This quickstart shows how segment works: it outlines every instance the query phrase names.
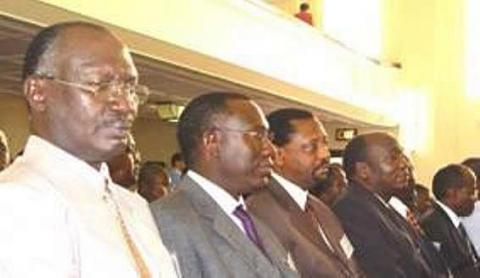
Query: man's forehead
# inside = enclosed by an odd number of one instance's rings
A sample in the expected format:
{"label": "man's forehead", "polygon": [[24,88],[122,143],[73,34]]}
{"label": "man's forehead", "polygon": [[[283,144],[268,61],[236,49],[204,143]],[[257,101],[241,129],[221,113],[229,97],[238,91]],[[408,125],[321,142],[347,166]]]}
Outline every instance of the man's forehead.
{"label": "man's forehead", "polygon": [[240,124],[246,124],[255,127],[262,126],[268,128],[268,123],[266,119],[264,114],[259,106],[255,102],[251,100],[241,99],[236,99],[234,100],[229,100],[227,103],[227,107],[228,111],[227,120],[237,122]]}
{"label": "man's forehead", "polygon": [[293,127],[293,134],[291,135],[308,135],[321,137],[325,137],[328,135],[327,134],[323,125],[315,116],[311,118],[299,119],[295,119],[291,121],[291,123]]}
{"label": "man's forehead", "polygon": [[401,147],[397,141],[393,138],[383,138],[380,140],[375,140],[367,141],[367,149],[369,154],[372,155],[390,154],[396,152],[404,153]]}
{"label": "man's forehead", "polygon": [[82,73],[88,73],[83,71],[87,70],[94,71],[107,71],[106,74],[114,68],[124,68],[128,74],[137,74],[134,68],[132,59],[127,47],[115,36],[107,30],[81,26],[77,26],[68,28],[61,33],[58,40],[54,46],[56,65],[65,70],[73,69],[82,70]]}

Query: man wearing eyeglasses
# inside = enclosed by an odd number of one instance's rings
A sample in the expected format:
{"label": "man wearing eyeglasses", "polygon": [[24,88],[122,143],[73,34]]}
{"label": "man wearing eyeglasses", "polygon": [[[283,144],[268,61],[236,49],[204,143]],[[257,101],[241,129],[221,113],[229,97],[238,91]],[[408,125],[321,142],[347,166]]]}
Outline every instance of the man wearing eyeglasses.
{"label": "man wearing eyeglasses", "polygon": [[28,139],[23,155],[0,175],[0,206],[2,210],[0,220],[0,277],[177,277],[173,263],[157,232],[146,202],[138,196],[112,182],[105,161],[123,150],[139,104],[147,96],[145,88],[137,85],[138,75],[127,47],[107,29],[97,25],[82,22],[59,23],[42,30],[33,40],[27,51],[23,70],[24,92],[29,108],[32,135]]}
{"label": "man wearing eyeglasses", "polygon": [[273,138],[273,143],[277,150],[275,158],[275,172],[270,186],[250,196],[247,200],[247,206],[253,213],[264,221],[276,234],[287,250],[291,251],[297,268],[303,277],[362,277],[362,272],[359,268],[355,259],[355,251],[334,213],[324,203],[308,192],[318,182],[327,178],[330,155],[327,136],[323,125],[311,112],[293,108],[285,108],[273,112],[267,116]]}
{"label": "man wearing eyeglasses", "polygon": [[151,204],[152,211],[167,246],[177,256],[183,277],[236,277],[240,278],[257,277],[273,278],[278,277],[298,277],[290,268],[286,253],[271,231],[261,222],[246,211],[242,197],[268,185],[271,168],[272,147],[268,137],[268,125],[259,107],[252,101],[243,95],[228,93],[211,93],[199,97],[191,101],[181,115],[177,133],[180,146],[189,170],[178,186],[166,197]]}

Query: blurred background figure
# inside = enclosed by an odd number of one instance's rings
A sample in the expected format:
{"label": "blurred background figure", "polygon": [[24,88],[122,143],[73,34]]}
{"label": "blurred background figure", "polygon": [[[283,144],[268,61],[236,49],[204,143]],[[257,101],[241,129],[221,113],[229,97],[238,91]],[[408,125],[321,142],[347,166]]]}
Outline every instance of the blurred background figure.
{"label": "blurred background figure", "polygon": [[317,183],[310,191],[314,195],[319,198],[327,205],[331,207],[341,195],[346,187],[347,183],[346,175],[341,165],[337,163],[333,163],[328,166],[328,171],[327,178]]}
{"label": "blurred background figure", "polygon": [[420,216],[427,212],[428,210],[432,208],[432,199],[429,193],[429,189],[422,185],[417,183],[414,187],[414,195],[416,207],[417,216]]}
{"label": "blurred background figure", "polygon": [[186,164],[182,155],[182,154],[177,152],[172,155],[171,160],[171,168],[168,173],[169,176],[171,181],[172,186],[174,186],[178,185],[181,180],[187,169]]}
{"label": "blurred background figure", "polygon": [[138,193],[145,198],[148,202],[152,202],[168,194],[170,190],[170,179],[168,175],[162,162],[158,161],[147,161],[141,166],[139,174],[138,185]]}
{"label": "blurred background figure", "polygon": [[477,199],[474,206],[474,210],[470,216],[462,217],[461,220],[474,246],[477,253],[480,253],[480,200],[479,196],[480,186],[480,157],[472,157],[465,160],[462,164],[468,167],[472,170],[475,175],[476,179],[476,193],[475,195]]}
{"label": "blurred background figure", "polygon": [[115,156],[107,162],[112,180],[116,183],[127,189],[134,191],[139,187],[137,186],[140,160],[140,155],[136,148],[136,144],[132,135],[130,134],[128,137],[127,147],[123,152]]}
{"label": "blurred background figure", "polygon": [[9,150],[7,137],[3,130],[0,130],[0,172],[10,164],[10,154]]}
{"label": "blurred background figure", "polygon": [[299,12],[295,14],[295,18],[296,17],[301,20],[308,24],[313,26],[313,19],[312,15],[309,11],[310,6],[309,5],[308,3],[301,3],[299,8],[300,10]]}
{"label": "blurred background figure", "polygon": [[477,199],[480,199],[480,157],[472,157],[468,158],[464,161],[461,163],[471,169],[474,173],[476,177],[476,187],[477,193],[476,195]]}
{"label": "blurred background figure", "polygon": [[421,219],[421,225],[428,238],[439,246],[440,253],[455,277],[480,277],[480,260],[465,229],[460,217],[466,217],[471,215],[474,209],[474,203],[476,199],[475,190],[475,185],[476,179],[474,173],[469,168],[464,165],[458,164],[450,164],[437,171],[433,179],[432,188],[436,201],[432,203],[432,210],[428,211]]}

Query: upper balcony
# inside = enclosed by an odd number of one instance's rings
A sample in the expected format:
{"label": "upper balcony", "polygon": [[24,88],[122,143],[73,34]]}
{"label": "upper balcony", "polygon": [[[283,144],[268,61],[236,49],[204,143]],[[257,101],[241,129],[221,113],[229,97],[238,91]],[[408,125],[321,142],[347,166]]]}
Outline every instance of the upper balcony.
{"label": "upper balcony", "polygon": [[398,125],[391,113],[393,100],[400,94],[399,85],[400,69],[378,62],[360,54],[328,37],[319,30],[311,27],[274,7],[258,0],[168,0],[106,1],[19,0],[2,2],[0,13],[42,25],[46,25],[63,20],[90,19],[106,23],[121,31],[122,35],[136,52],[145,56],[247,86],[278,97],[316,108],[360,122],[376,126],[390,127]]}

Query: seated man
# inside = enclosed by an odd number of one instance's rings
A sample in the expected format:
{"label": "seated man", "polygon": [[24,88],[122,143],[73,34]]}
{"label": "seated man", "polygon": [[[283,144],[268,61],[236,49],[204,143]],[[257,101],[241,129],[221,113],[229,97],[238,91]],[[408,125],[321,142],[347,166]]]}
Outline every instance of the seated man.
{"label": "seated man", "polygon": [[340,164],[333,163],[328,166],[328,173],[326,179],[316,183],[315,187],[309,190],[311,194],[315,195],[317,197],[330,207],[334,204],[343,193],[347,186],[347,181],[345,172]]}
{"label": "seated man", "polygon": [[421,216],[422,215],[432,208],[433,201],[430,195],[429,189],[424,186],[421,184],[416,183],[414,186],[414,196],[416,207],[416,213],[417,217]]}
{"label": "seated man", "polygon": [[0,174],[0,247],[0,277],[177,277],[172,260],[158,234],[147,203],[140,197],[112,182],[105,162],[125,149],[130,128],[136,116],[139,103],[149,95],[144,87],[138,85],[138,74],[128,49],[117,37],[104,27],[84,22],[65,22],[43,29],[33,40],[26,53],[23,74],[25,95],[29,110],[32,135],[28,139],[23,154]]}
{"label": "seated man", "polygon": [[9,150],[7,138],[3,130],[0,130],[0,171],[1,171],[9,165],[10,161],[10,152]]}
{"label": "seated man", "polygon": [[140,159],[139,160],[140,154],[136,150],[135,142],[131,133],[128,137],[127,147],[124,151],[110,159],[107,163],[112,180],[116,183],[120,185],[129,190],[133,191],[137,190],[138,175]]}
{"label": "seated man", "polygon": [[182,154],[177,152],[172,155],[171,160],[171,167],[168,172],[169,176],[170,177],[172,186],[176,186],[176,185],[180,184],[180,182],[185,173],[186,169],[186,165]]}
{"label": "seated man", "polygon": [[477,254],[480,254],[480,199],[478,194],[480,194],[480,158],[476,157],[472,157],[465,160],[462,164],[470,168],[474,172],[476,179],[477,199],[475,203],[475,207],[471,215],[465,217],[461,217],[461,220],[464,225],[467,232],[472,242],[475,247]]}
{"label": "seated man", "polygon": [[459,216],[467,216],[471,214],[474,208],[475,196],[475,177],[472,171],[468,167],[458,164],[451,164],[437,171],[433,179],[433,192],[437,200],[433,205],[433,209],[422,217],[421,225],[430,240],[439,247],[440,252],[455,277],[480,277],[479,259],[473,246],[463,226],[460,221]]}
{"label": "seated man", "polygon": [[177,256],[183,277],[236,277],[240,278],[255,277],[273,278],[278,277],[297,277],[297,273],[291,270],[286,252],[271,231],[260,221],[246,211],[243,200],[244,196],[268,186],[272,166],[271,159],[273,150],[268,137],[268,124],[260,108],[251,100],[244,95],[229,93],[211,93],[197,97],[190,102],[181,115],[177,133],[179,143],[189,170],[186,175],[172,193],[151,204],[152,211],[169,250]]}
{"label": "seated man", "polygon": [[341,221],[357,252],[357,257],[360,264],[366,272],[367,277],[443,277],[430,262],[423,252],[417,239],[410,226],[388,203],[389,199],[397,192],[407,187],[410,179],[409,163],[396,139],[385,133],[376,132],[357,136],[349,142],[345,149],[343,163],[349,185],[344,195],[334,204],[333,209]]}
{"label": "seated man", "polygon": [[156,161],[147,161],[140,167],[138,183],[138,193],[143,197],[150,203],[161,198],[165,196],[169,193],[171,185],[170,184],[170,179],[168,175],[165,170],[163,163]]}

